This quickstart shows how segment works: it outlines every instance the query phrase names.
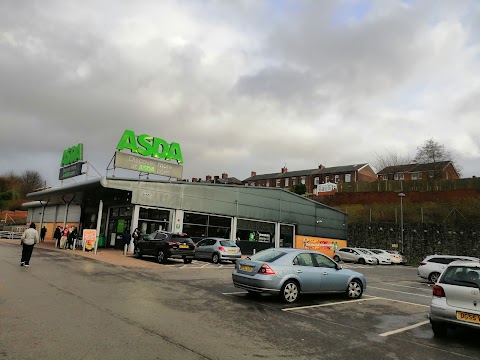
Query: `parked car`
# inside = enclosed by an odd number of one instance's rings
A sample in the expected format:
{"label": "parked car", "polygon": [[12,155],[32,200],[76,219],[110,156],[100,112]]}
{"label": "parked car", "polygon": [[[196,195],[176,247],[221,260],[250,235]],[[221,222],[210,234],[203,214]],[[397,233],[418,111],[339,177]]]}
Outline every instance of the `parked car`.
{"label": "parked car", "polygon": [[238,259],[240,259],[242,255],[240,248],[236,245],[234,241],[228,239],[220,238],[205,238],[200,241],[196,244],[195,257],[197,259],[205,259],[210,260],[214,263],[217,264],[224,260],[228,260],[234,262]]}
{"label": "parked car", "polygon": [[195,244],[191,238],[187,234],[181,233],[183,234],[167,232],[158,230],[145,236],[138,240],[134,250],[134,255],[139,258],[145,255],[156,257],[159,263],[166,263],[168,258],[181,258],[186,264],[191,263],[194,258],[195,250]]}
{"label": "parked car", "polygon": [[403,265],[406,264],[406,259],[404,255],[397,251],[391,250],[386,250],[391,256],[392,263],[401,264]]}
{"label": "parked car", "polygon": [[431,283],[435,284],[443,271],[447,268],[447,265],[454,261],[458,260],[467,261],[479,261],[479,259],[474,257],[461,256],[443,255],[429,255],[422,261],[417,269],[417,273],[420,278],[428,279]]}
{"label": "parked car", "polygon": [[446,336],[448,327],[468,327],[480,329],[480,263],[472,261],[453,261],[447,267],[436,284],[432,287],[433,293],[430,309],[430,320],[434,334],[439,337]]}
{"label": "parked car", "polygon": [[337,262],[341,261],[348,262],[352,262],[362,264],[372,264],[372,265],[377,263],[377,259],[370,255],[363,253],[358,250],[354,248],[345,247],[336,249],[334,255],[333,259]]}
{"label": "parked car", "polygon": [[237,260],[235,269],[232,274],[232,278],[234,286],[245,289],[250,293],[269,293],[279,295],[284,302],[291,303],[295,302],[300,294],[315,293],[345,293],[348,298],[353,299],[360,298],[366,288],[366,280],[364,274],[343,268],[329,257],[319,252],[302,249],[271,248],[259,252],[249,258]]}
{"label": "parked car", "polygon": [[393,263],[392,261],[392,257],[390,253],[385,250],[379,249],[368,249],[377,256],[380,256],[389,261],[391,265]]}
{"label": "parked car", "polygon": [[354,249],[358,250],[363,253],[371,256],[375,258],[376,260],[376,264],[379,265],[379,264],[384,265],[390,265],[391,263],[390,256],[386,256],[382,254],[377,254],[372,251],[368,249],[362,248],[356,248]]}

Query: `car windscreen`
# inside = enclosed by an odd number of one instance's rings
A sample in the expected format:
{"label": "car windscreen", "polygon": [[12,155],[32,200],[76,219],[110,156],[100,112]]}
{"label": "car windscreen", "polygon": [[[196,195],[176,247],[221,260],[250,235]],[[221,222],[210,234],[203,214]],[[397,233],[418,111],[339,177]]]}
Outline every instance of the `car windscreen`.
{"label": "car windscreen", "polygon": [[270,250],[265,250],[258,253],[249,257],[250,259],[255,261],[272,262],[280,258],[286,254],[285,252],[275,249],[268,249]]}
{"label": "car windscreen", "polygon": [[378,254],[382,254],[383,252],[379,250],[371,250],[373,253]]}
{"label": "car windscreen", "polygon": [[462,266],[449,266],[440,279],[440,283],[460,286],[475,287],[480,288],[480,268],[476,267]]}
{"label": "car windscreen", "polygon": [[221,240],[220,243],[221,246],[232,247],[237,247],[237,246],[234,241],[228,240]]}

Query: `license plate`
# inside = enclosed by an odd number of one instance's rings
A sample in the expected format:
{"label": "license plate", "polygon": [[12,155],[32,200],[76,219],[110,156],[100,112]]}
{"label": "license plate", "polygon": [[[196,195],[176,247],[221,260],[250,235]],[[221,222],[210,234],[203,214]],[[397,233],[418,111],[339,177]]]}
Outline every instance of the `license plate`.
{"label": "license plate", "polygon": [[458,320],[467,321],[476,323],[480,323],[480,315],[473,314],[462,312],[457,312],[456,315]]}
{"label": "license plate", "polygon": [[234,250],[229,250],[230,253],[235,253],[238,251]]}
{"label": "license plate", "polygon": [[245,265],[241,265],[240,268],[241,270],[248,271],[252,271],[253,269],[253,267],[251,266]]}
{"label": "license plate", "polygon": [[181,249],[185,248],[189,248],[189,246],[187,245],[179,245],[179,248],[183,248]]}

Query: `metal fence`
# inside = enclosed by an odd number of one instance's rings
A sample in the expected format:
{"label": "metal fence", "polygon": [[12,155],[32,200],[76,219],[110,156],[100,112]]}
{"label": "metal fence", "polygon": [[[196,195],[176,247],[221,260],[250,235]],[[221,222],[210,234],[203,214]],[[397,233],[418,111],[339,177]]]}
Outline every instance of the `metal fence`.
{"label": "metal fence", "polygon": [[4,230],[0,231],[0,238],[9,239],[20,239],[23,233],[23,230],[22,232],[14,231],[7,231]]}
{"label": "metal fence", "polygon": [[369,183],[364,182],[348,183],[338,183],[338,192],[378,192],[391,191],[395,192],[408,191],[440,191],[463,190],[480,190],[480,178],[464,178],[466,179],[438,180],[412,180],[408,181],[398,180],[381,180]]}

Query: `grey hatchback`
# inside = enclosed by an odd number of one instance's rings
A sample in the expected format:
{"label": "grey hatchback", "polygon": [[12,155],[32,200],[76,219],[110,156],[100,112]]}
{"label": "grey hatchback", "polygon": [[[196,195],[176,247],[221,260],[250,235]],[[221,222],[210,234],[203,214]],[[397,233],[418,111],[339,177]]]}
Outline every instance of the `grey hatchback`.
{"label": "grey hatchback", "polygon": [[235,269],[232,274],[233,286],[244,289],[251,293],[268,293],[280,295],[281,299],[289,304],[296,301],[300,293],[345,293],[348,298],[353,299],[360,298],[366,288],[366,279],[363,274],[351,270],[345,269],[327,256],[319,252],[302,249],[272,248],[260,252],[245,259],[238,260]]}
{"label": "grey hatchback", "polygon": [[238,259],[240,259],[242,255],[240,248],[236,245],[234,241],[228,239],[220,238],[204,238],[196,244],[195,259],[204,259],[209,260],[216,264],[217,264],[224,260],[228,260],[234,262]]}

